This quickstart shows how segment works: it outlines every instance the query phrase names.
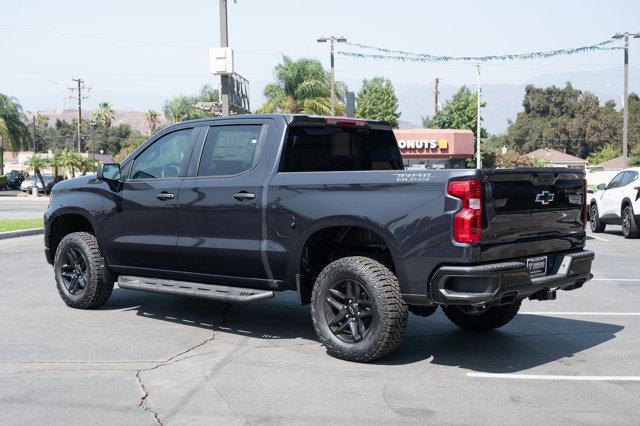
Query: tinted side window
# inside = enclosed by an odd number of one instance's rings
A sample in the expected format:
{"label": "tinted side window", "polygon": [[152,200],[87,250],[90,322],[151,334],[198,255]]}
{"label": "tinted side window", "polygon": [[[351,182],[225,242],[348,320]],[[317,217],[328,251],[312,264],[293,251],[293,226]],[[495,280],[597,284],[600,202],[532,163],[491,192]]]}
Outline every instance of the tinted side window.
{"label": "tinted side window", "polygon": [[193,141],[193,132],[196,130],[191,128],[176,131],[163,136],[154,142],[147,148],[134,160],[129,179],[178,178],[186,168],[187,156]]}
{"label": "tinted side window", "polygon": [[281,171],[288,172],[335,171],[372,170],[395,170],[404,169],[395,137],[391,131],[376,130],[365,127],[320,126],[316,127],[292,126],[289,130],[283,159],[281,163]]}
{"label": "tinted side window", "polygon": [[622,172],[618,174],[608,183],[607,189],[612,189],[620,187],[624,176],[625,172]]}
{"label": "tinted side window", "polygon": [[198,170],[198,176],[221,176],[236,175],[252,169],[257,163],[259,156],[261,140],[260,135],[263,125],[228,125],[210,127],[204,145]]}
{"label": "tinted side window", "polygon": [[625,186],[633,182],[637,179],[638,175],[637,172],[631,171],[627,171],[626,173],[625,171],[625,176],[623,181],[622,186]]}

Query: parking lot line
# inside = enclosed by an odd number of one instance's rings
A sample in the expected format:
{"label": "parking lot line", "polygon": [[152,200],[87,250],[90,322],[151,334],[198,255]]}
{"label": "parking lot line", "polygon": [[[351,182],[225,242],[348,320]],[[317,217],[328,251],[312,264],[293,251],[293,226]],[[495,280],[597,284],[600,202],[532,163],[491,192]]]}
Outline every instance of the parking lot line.
{"label": "parking lot line", "polygon": [[594,278],[590,281],[619,281],[636,282],[640,282],[640,279],[634,278]]}
{"label": "parking lot line", "polygon": [[606,316],[640,316],[640,313],[628,312],[535,312],[529,311],[527,312],[521,312],[522,314],[539,315],[549,315],[553,316],[558,315],[576,315],[578,316],[583,315],[587,316],[592,315],[597,316],[595,315]]}
{"label": "parking lot line", "polygon": [[596,236],[591,234],[587,234],[589,235],[587,236],[601,241],[607,242],[610,241],[601,237]]}
{"label": "parking lot line", "polygon": [[633,381],[635,382],[640,381],[640,376],[586,376],[564,375],[545,375],[523,374],[501,373],[487,373],[471,372],[466,374],[467,377],[480,378],[509,379],[534,380],[554,380],[577,381]]}

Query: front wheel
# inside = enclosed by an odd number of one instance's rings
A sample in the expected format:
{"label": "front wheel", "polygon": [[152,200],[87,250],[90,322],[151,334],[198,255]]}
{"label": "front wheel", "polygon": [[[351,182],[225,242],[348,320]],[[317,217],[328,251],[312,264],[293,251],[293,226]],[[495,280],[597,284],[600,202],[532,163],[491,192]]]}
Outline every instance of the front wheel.
{"label": "front wheel", "polygon": [[472,331],[489,331],[504,326],[512,320],[520,309],[521,301],[514,302],[516,303],[488,307],[484,306],[479,306],[455,305],[442,307],[442,310],[450,321],[462,329]]}
{"label": "front wheel", "polygon": [[378,262],[366,257],[347,257],[335,261],[326,266],[317,278],[312,292],[311,311],[314,328],[322,344],[326,347],[329,354],[338,358],[352,361],[365,362],[385,356],[398,347],[405,333],[407,318],[407,306],[401,294],[397,278],[388,268]]}
{"label": "front wheel", "polygon": [[631,206],[627,206],[623,209],[622,222],[622,226],[623,236],[626,238],[636,238],[639,236],[639,232],[637,224],[635,220],[633,209]]}
{"label": "front wheel", "polygon": [[108,283],[104,281],[102,276],[103,260],[95,236],[85,232],[76,232],[67,235],[62,239],[57,248],[54,261],[54,270],[59,294],[68,306],[81,309],[92,309],[100,306],[108,300],[113,290],[113,282]]}

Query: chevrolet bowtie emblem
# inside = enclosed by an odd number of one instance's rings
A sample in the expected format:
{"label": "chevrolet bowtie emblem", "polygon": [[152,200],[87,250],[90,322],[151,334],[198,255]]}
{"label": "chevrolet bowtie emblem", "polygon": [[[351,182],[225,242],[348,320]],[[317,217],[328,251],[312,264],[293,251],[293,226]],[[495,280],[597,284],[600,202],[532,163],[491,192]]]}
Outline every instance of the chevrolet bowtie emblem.
{"label": "chevrolet bowtie emblem", "polygon": [[547,205],[551,203],[554,199],[555,196],[554,193],[550,193],[550,192],[545,190],[540,193],[536,194],[535,202],[537,203],[541,203],[543,205]]}

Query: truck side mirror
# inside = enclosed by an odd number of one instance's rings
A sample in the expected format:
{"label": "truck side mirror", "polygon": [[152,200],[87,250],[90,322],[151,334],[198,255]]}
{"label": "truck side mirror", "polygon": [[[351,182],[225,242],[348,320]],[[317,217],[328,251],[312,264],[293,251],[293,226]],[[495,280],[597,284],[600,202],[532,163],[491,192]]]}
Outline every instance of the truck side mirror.
{"label": "truck side mirror", "polygon": [[597,185],[597,189],[602,191],[606,190],[606,184],[602,183],[601,183]]}
{"label": "truck side mirror", "polygon": [[119,182],[121,179],[121,171],[119,163],[107,163],[100,166],[97,171],[97,178],[109,182]]}

